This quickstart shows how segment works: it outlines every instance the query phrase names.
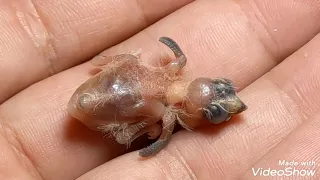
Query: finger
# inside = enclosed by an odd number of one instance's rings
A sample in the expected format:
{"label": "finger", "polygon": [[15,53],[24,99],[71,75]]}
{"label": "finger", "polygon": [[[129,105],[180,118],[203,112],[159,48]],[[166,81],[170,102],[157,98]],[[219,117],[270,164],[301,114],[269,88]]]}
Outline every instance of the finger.
{"label": "finger", "polygon": [[[267,71],[277,63],[256,37],[257,35],[253,32],[246,16],[239,16],[242,12],[238,5],[224,1],[197,1],[175,13],[136,36],[125,42],[125,46],[133,49],[142,48],[147,55],[149,51],[154,56],[161,54],[158,48],[158,41],[145,38],[147,34],[157,39],[155,35],[158,31],[164,34],[175,38],[189,58],[188,63],[195,65],[199,69],[189,67],[194,74],[201,74],[200,70],[207,70],[214,69],[205,75],[214,77],[218,75],[225,76],[236,81],[239,87],[243,88],[246,84],[250,84],[254,79]],[[31,87],[6,103],[2,108],[2,112],[7,115],[6,120],[12,124],[11,128],[16,130],[20,137],[24,138],[25,146],[33,148],[26,148],[26,152],[38,167],[42,167],[41,172],[44,177],[65,177],[65,173],[52,173],[52,169],[62,169],[67,170],[80,164],[83,166],[79,171],[73,171],[72,177],[84,173],[84,169],[88,170],[94,167],[93,164],[99,165],[102,162],[97,160],[99,156],[106,157],[106,153],[102,149],[111,153],[111,146],[102,147],[94,152],[92,152],[92,146],[97,147],[97,146],[89,144],[81,146],[82,151],[76,152],[70,147],[77,148],[80,146],[65,138],[63,132],[68,131],[65,126],[68,122],[64,117],[66,116],[65,106],[74,89],[82,82],[89,77],[88,70],[90,65],[87,64],[74,68],[64,72]],[[299,19],[302,19],[300,23],[313,22],[313,18],[317,18],[313,13],[307,10],[301,11],[302,6],[298,11],[305,12]],[[308,33],[316,31],[317,26],[312,26],[316,29],[310,29],[305,31],[306,35],[295,38],[302,39],[308,39],[310,35]],[[50,159],[51,166],[47,167],[43,160],[49,155],[55,155],[54,159]],[[285,29],[293,23],[286,24],[281,22],[277,25],[279,29]],[[62,151],[54,151],[50,148],[50,142],[54,142],[56,148]],[[212,24],[218,20],[221,24],[218,29]],[[291,16],[283,16],[284,21],[292,19]],[[198,24],[196,28],[189,23],[195,24],[201,20],[202,25]],[[35,139],[43,146],[38,146],[31,139]],[[29,133],[30,129],[38,133],[35,138],[33,133]],[[298,46],[300,44],[292,41],[292,46]],[[292,14],[291,8],[287,8],[288,14]],[[36,156],[30,152],[42,152]],[[197,60],[207,64],[205,66],[201,65]],[[188,22],[182,21],[184,18],[188,18]],[[73,155],[65,158],[67,153]],[[213,34],[215,35],[208,38],[208,34]],[[181,22],[177,28],[176,22]],[[94,154],[97,159],[91,159]],[[230,25],[229,22],[238,22]],[[66,165],[60,163],[67,161]],[[208,51],[213,49],[216,50],[214,52]],[[190,11],[195,8],[198,11]],[[287,42],[281,41],[281,43],[289,43]],[[77,133],[82,133],[80,129]],[[65,140],[63,144],[61,138]],[[111,53],[114,49],[107,52]],[[276,5],[273,10],[276,11]],[[198,32],[207,32],[205,34]],[[295,19],[294,23],[298,23]],[[229,52],[233,52],[232,56]],[[146,60],[146,56],[142,57]]]}
{"label": "finger", "polygon": [[10,135],[5,131],[8,129],[2,128],[4,127],[0,125],[0,150],[1,156],[0,161],[1,171],[0,178],[3,179],[24,179],[28,180],[35,179],[39,179],[41,178],[37,172],[36,168],[33,167],[31,162],[22,154],[16,152],[14,147],[11,145],[13,139],[15,139],[10,136],[6,136],[6,135]]}
{"label": "finger", "polygon": [[136,33],[159,19],[191,1],[189,0],[168,1],[158,0],[149,1],[145,0],[129,1],[97,1],[88,1],[84,0],[78,1],[71,1],[67,0],[57,1],[38,0],[30,1],[1,1],[0,18],[1,29],[0,34],[0,60],[1,64],[0,69],[0,102],[2,102],[27,86],[44,78],[80,63],[106,48],[116,44]]}
{"label": "finger", "polygon": [[[292,112],[299,114],[297,119],[289,118],[285,124],[292,126],[294,126],[285,132],[289,135],[286,137],[281,136],[281,141],[279,140],[279,144],[273,146],[271,150],[249,167],[247,169],[244,179],[249,179],[254,175],[252,169],[253,168],[257,169],[259,167],[263,168],[268,166],[272,169],[281,170],[288,167],[295,168],[298,170],[307,170],[311,173],[316,172],[315,175],[309,176],[310,179],[318,179],[318,171],[319,147],[317,140],[319,129],[319,122],[318,124],[320,106],[319,77],[320,67],[318,61],[319,57],[320,33],[316,37],[305,46],[295,53],[273,71],[275,72],[270,73],[269,77],[279,88],[285,96],[282,101],[292,101],[294,104]],[[279,166],[279,160],[285,160],[299,162],[299,166]],[[315,163],[308,166],[301,167],[301,163],[315,160]],[[273,136],[278,136],[280,132],[278,132]],[[290,105],[285,108],[290,109]],[[286,174],[290,175],[290,170]],[[281,131],[281,127],[279,127],[279,131]],[[290,117],[289,114],[286,116]]]}
{"label": "finger", "polygon": [[[84,179],[97,179],[105,177],[112,179],[125,179],[135,174],[134,179],[139,179],[143,178],[152,179],[156,178],[167,179],[248,179],[252,176],[251,168],[268,168],[272,160],[274,164],[274,158],[287,158],[281,155],[285,150],[293,159],[297,154],[293,151],[288,152],[288,148],[295,147],[293,140],[299,137],[297,143],[301,142],[302,144],[297,144],[301,153],[297,160],[307,159],[313,157],[317,160],[319,147],[315,143],[317,139],[313,139],[317,134],[311,132],[316,132],[319,126],[315,119],[311,123],[309,118],[313,116],[319,116],[320,105],[320,85],[318,81],[320,72],[318,48],[320,44],[320,34],[310,42],[287,59],[281,64],[239,93],[244,102],[250,107],[237,119],[232,120],[223,125],[201,129],[196,132],[181,132],[176,134],[165,150],[149,160],[141,161],[136,151],[117,158],[93,170],[82,177]],[[278,151],[268,154],[266,161],[260,160],[279,143],[281,143]],[[286,135],[293,134],[289,141],[285,141]],[[312,150],[303,150],[302,146],[306,147],[307,143]],[[315,126],[311,130],[312,125],[303,125],[309,122]],[[295,128],[302,128],[295,133]],[[310,144],[306,142],[311,137]],[[308,152],[308,156],[302,157]],[[247,176],[243,175],[248,172]]]}
{"label": "finger", "polygon": [[[292,1],[287,2],[277,1],[271,3],[270,1],[236,1],[240,3],[232,1],[198,1],[192,3],[178,11],[164,21],[161,21],[117,46],[111,48],[102,53],[107,56],[116,54],[119,50],[119,46],[126,47],[127,51],[133,49],[142,49],[142,59],[159,61],[159,56],[166,56],[161,52],[166,51],[166,54],[172,54],[169,49],[156,41],[162,36],[168,36],[175,39],[182,47],[188,59],[187,68],[194,76],[212,76],[223,75],[224,77],[231,78],[236,81],[238,86],[244,87],[262,75],[295,51],[311,39],[320,29],[320,25],[315,25],[319,16],[319,9],[316,8],[317,1],[304,2],[297,5]],[[288,33],[287,29],[296,29]],[[299,9],[304,9],[303,14]],[[277,21],[280,17],[281,21]]]}

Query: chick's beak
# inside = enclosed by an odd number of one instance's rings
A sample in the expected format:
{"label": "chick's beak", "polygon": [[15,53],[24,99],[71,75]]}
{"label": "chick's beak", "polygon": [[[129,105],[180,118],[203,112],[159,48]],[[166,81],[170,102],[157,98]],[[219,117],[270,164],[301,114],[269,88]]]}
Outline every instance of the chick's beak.
{"label": "chick's beak", "polygon": [[236,97],[235,99],[227,104],[229,112],[229,113],[234,114],[238,114],[248,109],[248,107],[244,102],[239,99],[241,98]]}
{"label": "chick's beak", "polygon": [[240,113],[248,109],[248,106],[242,102],[241,105],[241,106],[238,111],[238,113]]}

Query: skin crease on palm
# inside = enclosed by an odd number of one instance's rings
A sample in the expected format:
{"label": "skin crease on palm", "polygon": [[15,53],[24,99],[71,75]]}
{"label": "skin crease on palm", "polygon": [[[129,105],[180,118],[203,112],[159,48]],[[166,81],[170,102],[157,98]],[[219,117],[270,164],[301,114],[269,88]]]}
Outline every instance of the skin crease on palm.
{"label": "skin crease on palm", "polygon": [[[320,30],[320,1],[266,0],[261,1],[219,0],[185,0],[171,1],[167,0],[107,1],[80,1],[60,0],[8,1],[0,1],[0,22],[1,26],[0,41],[0,98],[2,103],[0,107],[0,179],[173,179],[266,179],[266,177],[254,177],[251,168],[279,168],[278,161],[282,159],[294,160],[299,162],[313,160],[319,164],[320,102],[320,66],[319,62]],[[239,96],[250,108],[240,116],[220,125],[214,125],[191,132],[183,131],[176,133],[168,146],[153,158],[141,161],[136,152],[125,153],[125,148],[110,140],[102,138],[100,133],[93,132],[75,120],[68,117],[66,111],[67,102],[74,91],[80,84],[91,76],[88,72],[92,69],[91,64],[85,62],[105,49],[103,55],[113,55],[124,51],[142,48],[142,60],[152,63],[171,51],[157,42],[160,36],[171,37],[176,40],[184,51],[189,60],[185,72],[195,77],[203,76],[210,77],[220,76],[233,80],[240,91]],[[316,175],[308,179],[319,179],[318,165],[315,167]],[[271,177],[276,180],[282,177]]]}

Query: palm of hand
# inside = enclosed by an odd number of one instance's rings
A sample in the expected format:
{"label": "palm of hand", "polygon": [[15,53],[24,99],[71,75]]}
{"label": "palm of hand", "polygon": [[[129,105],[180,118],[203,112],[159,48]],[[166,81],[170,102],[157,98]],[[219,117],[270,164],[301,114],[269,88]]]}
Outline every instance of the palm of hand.
{"label": "palm of hand", "polygon": [[[318,79],[320,72],[318,47],[320,42],[319,36],[315,36],[320,30],[318,21],[320,10],[318,1],[297,2],[292,1],[268,3],[270,1],[248,2],[204,1],[179,0],[169,5],[166,1],[134,1],[130,2],[114,1],[93,2],[81,1],[74,5],[72,1],[64,1],[65,7],[55,1],[50,3],[39,0],[33,4],[3,3],[0,13],[6,17],[0,20],[2,25],[0,60],[2,69],[0,90],[1,98],[0,115],[1,179],[21,178],[26,179],[97,179],[101,178],[118,179],[254,179],[252,168],[284,168],[278,166],[278,161],[284,159],[300,162],[319,159],[319,146],[317,142],[320,125],[317,120],[318,116],[320,96]],[[123,155],[125,148],[109,140],[103,139],[99,133],[95,133],[68,117],[65,110],[67,102],[76,87],[91,75],[87,72],[92,68],[89,63],[80,64],[106,48],[105,54],[115,54],[124,47],[128,50],[142,48],[143,52],[152,52],[150,56],[145,53],[143,59],[157,59],[165,49],[158,50],[160,46],[156,39],[161,36],[174,37],[181,45],[189,59],[187,70],[195,76],[222,76],[233,80],[241,90],[240,96],[250,108],[241,117],[224,124],[200,129],[195,133],[183,131],[176,134],[167,148],[155,157],[145,161],[139,161],[136,151]],[[311,178],[317,179],[318,173]],[[154,22],[163,19],[150,26]]]}

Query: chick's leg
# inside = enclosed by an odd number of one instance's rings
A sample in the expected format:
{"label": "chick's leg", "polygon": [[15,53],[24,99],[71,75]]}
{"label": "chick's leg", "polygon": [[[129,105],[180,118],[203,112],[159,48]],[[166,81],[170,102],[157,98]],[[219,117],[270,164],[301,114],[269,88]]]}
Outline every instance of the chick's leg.
{"label": "chick's leg", "polygon": [[177,43],[173,40],[167,37],[162,37],[158,40],[170,48],[173,52],[176,58],[176,59],[165,66],[166,71],[170,74],[174,74],[181,70],[186,65],[187,61],[187,59],[183,52]]}
{"label": "chick's leg", "polygon": [[171,139],[172,135],[175,125],[176,121],[176,117],[175,114],[169,111],[167,111],[164,115],[162,119],[163,122],[162,127],[162,132],[159,139],[155,142],[153,143],[149,146],[140,150],[138,154],[142,157],[147,157],[153,155],[154,155],[164,148],[169,142]]}
{"label": "chick's leg", "polygon": [[138,123],[131,125],[123,131],[118,133],[115,135],[116,141],[120,144],[126,144],[128,149],[130,147],[131,143],[139,137],[147,133],[149,135],[149,139],[154,139],[158,137],[160,135],[162,131],[162,127],[158,124],[147,125],[147,123],[141,122],[142,123]]}
{"label": "chick's leg", "polygon": [[134,140],[143,135],[147,133],[149,137],[149,139],[154,139],[156,138],[161,134],[162,130],[161,126],[158,124],[154,124],[150,125],[144,128],[137,132],[132,136],[130,138],[128,141],[128,145],[130,145]]}

